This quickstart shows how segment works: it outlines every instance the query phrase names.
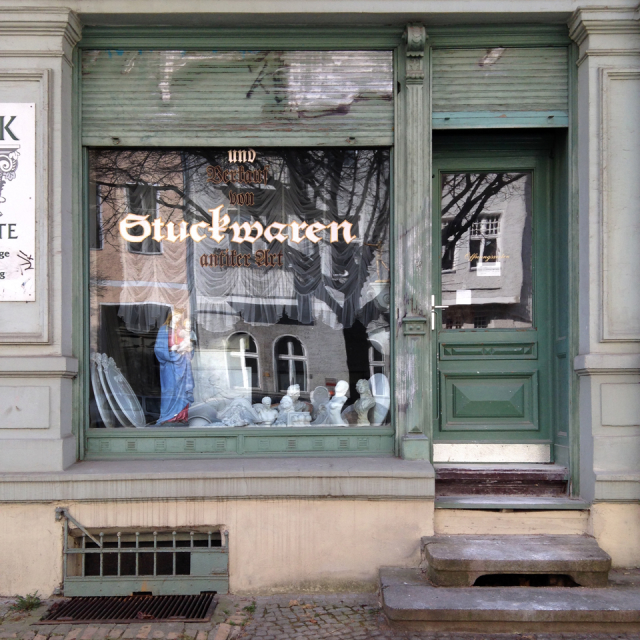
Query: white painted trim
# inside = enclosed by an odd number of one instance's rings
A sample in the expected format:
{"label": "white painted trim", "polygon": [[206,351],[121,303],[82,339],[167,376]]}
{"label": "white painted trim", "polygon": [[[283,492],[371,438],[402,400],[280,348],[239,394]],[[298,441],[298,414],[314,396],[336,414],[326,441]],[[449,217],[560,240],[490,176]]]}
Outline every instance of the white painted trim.
{"label": "white painted trim", "polygon": [[444,462],[467,463],[549,463],[551,459],[551,444],[471,443],[433,443],[433,463]]}

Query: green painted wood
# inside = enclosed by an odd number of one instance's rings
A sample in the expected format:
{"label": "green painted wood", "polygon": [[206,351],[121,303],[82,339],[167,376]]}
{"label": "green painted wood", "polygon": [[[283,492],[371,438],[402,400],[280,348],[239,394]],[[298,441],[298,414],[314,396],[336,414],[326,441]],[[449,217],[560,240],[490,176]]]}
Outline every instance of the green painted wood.
{"label": "green painted wood", "polygon": [[405,453],[402,447],[403,438],[408,432],[415,438],[429,431],[429,412],[431,365],[429,350],[431,338],[425,324],[428,317],[431,272],[430,251],[431,239],[428,226],[429,212],[430,182],[428,178],[431,134],[429,112],[429,54],[426,31],[422,25],[408,25],[406,43],[398,54],[398,78],[397,123],[394,154],[394,263],[395,267],[394,288],[395,317],[394,322],[394,341],[395,420],[400,454],[415,458],[417,448],[425,458],[429,456],[428,440],[422,438],[418,447],[412,439]]}
{"label": "green painted wood", "polygon": [[371,145],[391,145],[393,141],[394,111],[393,102],[393,51],[280,51],[110,50],[88,49],[82,52],[82,102],[83,144],[88,146],[241,145],[245,144],[322,146]]}
{"label": "green painted wood", "polygon": [[432,128],[437,129],[469,129],[506,128],[566,128],[569,124],[569,117],[566,111],[532,111],[528,112],[512,111],[483,111],[479,112],[433,112],[432,117]]}
{"label": "green painted wood", "polygon": [[259,49],[284,50],[315,50],[392,49],[401,45],[404,26],[349,27],[311,27],[307,26],[293,27],[228,27],[222,28],[208,27],[196,28],[174,27],[106,27],[84,26],[79,48],[126,49],[175,49],[230,50],[254,51]]}
{"label": "green painted wood", "polygon": [[338,455],[356,456],[389,455],[394,452],[395,434],[392,428],[373,428],[348,429],[324,428],[320,430],[284,428],[270,428],[268,434],[262,428],[245,428],[240,434],[237,429],[218,429],[213,434],[210,429],[205,430],[172,428],[172,429],[119,430],[88,429],[86,459],[141,458],[170,456],[174,458],[197,456],[201,457],[274,456],[307,455],[311,456]]}
{"label": "green painted wood", "polygon": [[64,597],[109,596],[126,596],[136,592],[151,591],[153,595],[198,595],[203,591],[215,591],[221,594],[228,594],[229,584],[229,576],[217,575],[209,576],[184,576],[144,577],[122,576],[96,577],[67,577],[64,582]]}
{"label": "green painted wood", "polygon": [[[434,48],[432,55],[432,110],[437,116],[439,125],[451,123],[452,113],[471,113],[473,116],[460,125],[468,127],[472,122],[483,119],[479,116],[482,112],[499,113],[500,117],[514,111],[514,118],[509,126],[518,126],[528,119],[524,114],[541,112],[537,123],[533,122],[527,126],[548,126],[557,118],[565,118],[564,127],[568,120],[568,47],[511,47],[497,46],[489,48],[485,47],[472,48]],[[440,120],[441,116],[450,120]]]}
{"label": "green painted wood", "polygon": [[[434,380],[435,392],[438,399],[434,424],[434,440],[452,442],[548,442],[552,436],[552,414],[550,410],[551,380],[551,300],[553,293],[550,283],[551,257],[549,163],[550,142],[547,138],[502,134],[500,138],[487,135],[472,137],[454,136],[449,139],[444,133],[434,141],[434,214],[433,237],[434,289],[438,305],[440,288],[440,224],[440,181],[440,174],[452,172],[504,171],[531,171],[533,175],[532,211],[533,229],[533,329],[497,329],[437,330],[438,348],[433,350],[437,375]],[[466,354],[451,350],[466,347]]]}
{"label": "green painted wood", "polygon": [[480,47],[502,46],[507,47],[530,47],[571,46],[572,42],[566,24],[545,25],[541,24],[474,24],[470,25],[452,25],[430,26],[428,30],[429,40],[432,46],[441,48]]}

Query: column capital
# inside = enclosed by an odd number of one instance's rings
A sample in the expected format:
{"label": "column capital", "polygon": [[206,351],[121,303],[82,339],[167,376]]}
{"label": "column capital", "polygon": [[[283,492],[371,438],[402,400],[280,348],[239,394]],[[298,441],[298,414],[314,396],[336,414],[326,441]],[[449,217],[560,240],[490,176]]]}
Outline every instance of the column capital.
{"label": "column capital", "polygon": [[[640,35],[640,4],[635,9],[630,7],[601,7],[583,8],[576,10],[568,22],[570,36],[580,47],[587,38],[593,36],[603,36]],[[610,37],[605,41],[610,42]]]}
{"label": "column capital", "polygon": [[65,57],[70,63],[73,48],[81,38],[82,24],[75,12],[68,8],[60,7],[0,7],[0,56],[55,56]]}

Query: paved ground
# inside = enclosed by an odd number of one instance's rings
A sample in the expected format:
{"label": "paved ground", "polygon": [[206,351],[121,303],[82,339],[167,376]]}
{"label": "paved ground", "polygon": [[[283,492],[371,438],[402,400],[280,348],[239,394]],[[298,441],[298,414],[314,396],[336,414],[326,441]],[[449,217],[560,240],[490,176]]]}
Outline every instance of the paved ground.
{"label": "paved ground", "polygon": [[320,596],[301,595],[261,597],[253,599],[234,596],[216,596],[218,603],[213,619],[209,623],[193,624],[176,623],[164,624],[139,623],[124,625],[35,625],[53,601],[48,601],[38,609],[29,613],[11,612],[10,607],[14,601],[7,598],[0,598],[0,640],[266,640],[304,640],[325,639],[348,640],[595,640],[640,640],[640,634],[582,634],[578,633],[530,634],[418,633],[394,630],[387,625],[381,613],[376,595],[344,595]]}

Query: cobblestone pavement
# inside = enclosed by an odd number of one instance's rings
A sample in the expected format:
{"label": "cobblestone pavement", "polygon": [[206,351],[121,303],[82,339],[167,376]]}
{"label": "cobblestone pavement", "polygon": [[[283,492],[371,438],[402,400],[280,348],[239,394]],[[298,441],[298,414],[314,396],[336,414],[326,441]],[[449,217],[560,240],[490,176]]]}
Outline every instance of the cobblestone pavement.
{"label": "cobblestone pavement", "polygon": [[325,639],[348,640],[614,640],[640,640],[640,634],[567,633],[494,634],[476,633],[421,633],[400,631],[389,627],[380,611],[377,598],[374,594],[322,595],[293,595],[250,598],[234,596],[216,596],[218,603],[212,619],[206,623],[158,623],[55,625],[35,625],[55,600],[45,601],[41,607],[29,613],[11,611],[12,599],[0,597],[0,640],[253,640],[304,640]]}

